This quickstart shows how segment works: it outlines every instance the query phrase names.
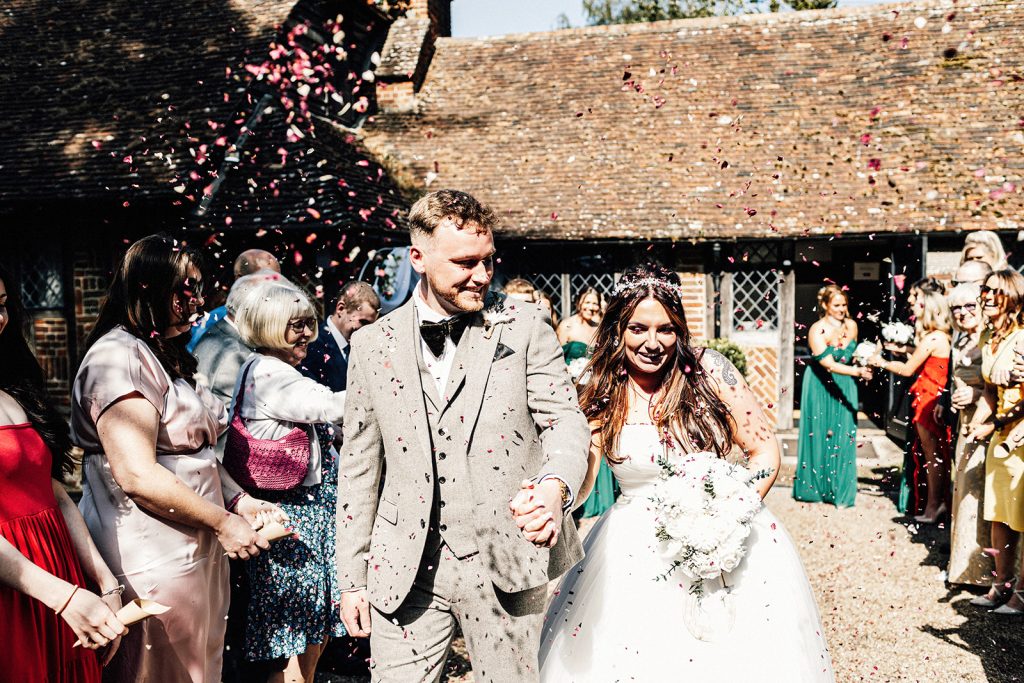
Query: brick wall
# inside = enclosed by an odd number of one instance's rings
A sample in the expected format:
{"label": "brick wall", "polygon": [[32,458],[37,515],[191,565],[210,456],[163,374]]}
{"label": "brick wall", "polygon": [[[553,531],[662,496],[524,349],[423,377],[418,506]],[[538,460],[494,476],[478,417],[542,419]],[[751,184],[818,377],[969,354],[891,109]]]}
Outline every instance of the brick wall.
{"label": "brick wall", "polygon": [[408,81],[382,82],[377,85],[376,92],[377,104],[383,111],[412,111],[416,105],[416,98],[413,81]]}
{"label": "brick wall", "polygon": [[46,388],[59,406],[69,406],[69,376],[70,370],[69,359],[67,322],[60,312],[46,311],[32,316],[32,339],[36,357],[42,368],[46,382]]}
{"label": "brick wall", "polygon": [[687,322],[692,337],[695,342],[708,339],[710,331],[706,327],[707,309],[708,303],[707,298],[706,275],[702,273],[684,273],[678,273],[682,281],[683,292],[682,299]]}
{"label": "brick wall", "polygon": [[75,252],[73,267],[73,278],[76,337],[79,349],[84,348],[85,339],[93,327],[102,301],[109,283],[107,260],[96,249],[84,248]]}
{"label": "brick wall", "polygon": [[776,348],[759,346],[743,346],[747,359],[747,381],[754,393],[760,400],[761,404],[771,423],[775,424],[777,416],[776,403],[778,402],[779,382],[778,352]]}

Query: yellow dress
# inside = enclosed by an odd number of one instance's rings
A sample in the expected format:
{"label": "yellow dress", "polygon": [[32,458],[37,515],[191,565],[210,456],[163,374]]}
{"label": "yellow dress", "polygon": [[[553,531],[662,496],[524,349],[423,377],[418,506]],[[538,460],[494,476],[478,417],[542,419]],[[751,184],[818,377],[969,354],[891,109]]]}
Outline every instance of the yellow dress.
{"label": "yellow dress", "polygon": [[[1018,424],[1019,420],[994,431],[986,456],[984,508],[984,518],[989,521],[1002,522],[1017,532],[1024,531],[1024,445],[1011,450],[1004,443],[1011,430]],[[1011,369],[1014,362],[1014,347],[1024,334],[1024,329],[1016,329],[1001,342],[994,352],[985,339],[982,354],[982,370],[985,381],[990,383],[992,373],[998,369]],[[1001,418],[1022,399],[1022,386],[997,387],[996,416]]]}

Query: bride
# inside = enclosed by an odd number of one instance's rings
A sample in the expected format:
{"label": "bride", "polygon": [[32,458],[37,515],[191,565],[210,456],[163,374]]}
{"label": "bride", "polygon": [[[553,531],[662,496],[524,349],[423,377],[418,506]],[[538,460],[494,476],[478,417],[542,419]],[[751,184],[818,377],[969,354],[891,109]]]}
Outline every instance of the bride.
{"label": "bride", "polygon": [[723,577],[734,621],[724,636],[702,641],[691,635],[686,615],[694,606],[687,579],[658,554],[651,491],[661,472],[658,462],[668,449],[674,454],[712,452],[723,459],[738,448],[751,471],[769,470],[771,474],[754,483],[763,499],[777,476],[780,458],[777,442],[758,401],[733,365],[718,352],[691,347],[677,274],[657,266],[639,266],[626,271],[595,337],[596,350],[579,400],[593,427],[590,469],[583,497],[603,457],[610,465],[622,489],[622,497],[596,524],[585,541],[586,559],[566,575],[546,616],[540,654],[542,682],[763,680],[772,681],[834,681],[834,677],[816,604],[796,549],[778,519],[764,507],[756,514],[745,544],[748,552],[737,568]]}

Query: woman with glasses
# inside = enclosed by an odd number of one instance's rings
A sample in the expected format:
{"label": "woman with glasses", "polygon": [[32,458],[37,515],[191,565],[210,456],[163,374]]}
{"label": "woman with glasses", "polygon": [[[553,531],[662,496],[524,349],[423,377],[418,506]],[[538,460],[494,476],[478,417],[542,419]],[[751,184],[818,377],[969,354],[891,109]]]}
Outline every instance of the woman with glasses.
{"label": "woman with glasses", "polygon": [[912,421],[914,432],[905,460],[899,509],[922,523],[937,523],[947,512],[948,483],[951,465],[949,428],[935,421],[935,410],[938,400],[945,389],[949,366],[951,325],[948,305],[942,292],[930,289],[918,289],[913,301],[913,312],[915,319],[915,346],[907,361],[884,360],[879,354],[870,360],[871,365],[905,377],[917,376],[909,390],[912,400]]}
{"label": "woman with glasses", "polygon": [[123,589],[124,601],[145,597],[171,608],[132,627],[104,674],[106,680],[211,683],[220,680],[229,590],[227,556],[246,559],[270,545],[254,529],[266,504],[253,499],[229,512],[224,505],[225,482],[212,447],[226,426],[225,406],[195,380],[196,360],[186,351],[187,333],[203,304],[200,267],[197,255],[167,236],[153,235],[131,244],[116,270],[73,385],[71,438],[84,452],[81,512],[100,554]]}
{"label": "woman with glasses", "polygon": [[[253,440],[276,441],[281,449],[294,448],[309,455],[300,484],[284,490],[260,491],[260,495],[280,505],[289,516],[294,536],[276,542],[269,550],[247,564],[249,595],[244,654],[250,662],[266,662],[271,671],[268,681],[310,681],[329,638],[346,635],[336,607],[341,600],[335,572],[335,504],[337,493],[337,454],[333,446],[334,424],[342,421],[346,392],[336,392],[301,374],[297,367],[306,357],[309,345],[319,334],[315,308],[307,296],[293,284],[282,281],[267,281],[251,289],[240,302],[236,317],[240,338],[255,352],[241,368],[232,407]],[[224,461],[231,458],[230,438]]]}
{"label": "woman with glasses", "polygon": [[989,328],[982,337],[982,373],[986,383],[983,402],[973,416],[968,438],[981,439],[991,436],[986,455],[984,505],[984,518],[991,523],[991,545],[995,552],[995,578],[989,592],[972,600],[972,604],[985,607],[995,607],[998,614],[1024,615],[1024,579],[1015,582],[1013,572],[1016,565],[1019,535],[1024,529],[1024,408],[1020,378],[1014,370],[1015,360],[1024,353],[1024,276],[1011,269],[995,271],[981,287],[983,310]]}
{"label": "woman with glasses", "polygon": [[971,439],[967,437],[969,426],[983,400],[985,383],[981,373],[981,349],[979,343],[983,326],[979,300],[981,288],[975,284],[959,284],[948,295],[953,326],[958,333],[952,348],[952,380],[949,408],[959,421],[952,423],[958,427],[953,459],[953,488],[951,514],[951,549],[947,574],[949,582],[956,584],[989,585],[994,568],[992,558],[983,551],[990,546],[990,525],[982,516],[987,439]]}

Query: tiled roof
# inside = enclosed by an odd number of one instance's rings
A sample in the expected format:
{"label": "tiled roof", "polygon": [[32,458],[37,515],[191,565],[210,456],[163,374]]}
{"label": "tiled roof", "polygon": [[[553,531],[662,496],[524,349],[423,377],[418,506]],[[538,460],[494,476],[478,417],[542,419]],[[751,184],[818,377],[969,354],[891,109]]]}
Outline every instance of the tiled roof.
{"label": "tiled roof", "polygon": [[440,39],[415,109],[378,114],[364,129],[369,144],[408,170],[419,189],[453,187],[470,191],[500,210],[507,233],[530,238],[687,238],[1016,227],[1024,212],[1024,3],[1020,0],[926,0],[915,3],[818,12],[789,13],[601,27],[476,39]]}
{"label": "tiled roof", "polygon": [[399,78],[411,78],[419,65],[421,52],[430,31],[430,21],[426,18],[401,17],[392,24],[381,55],[381,63],[376,72],[378,79]]}
{"label": "tiled roof", "polygon": [[239,72],[240,65],[265,53],[295,0],[257,0],[218,2],[203,0],[111,0],[99,3],[88,0],[12,0],[0,13],[0,201],[82,197],[118,197],[126,201],[135,197],[172,191],[180,173],[189,173],[200,138],[215,139],[208,122],[221,125],[231,118],[248,76]]}
{"label": "tiled roof", "polygon": [[[354,122],[363,116],[350,103],[368,90],[359,77],[369,53],[380,48],[387,20],[363,0],[301,0],[254,0],[219,2],[192,0],[113,0],[109,2],[18,0],[0,12],[0,212],[6,206],[42,206],[52,199],[98,201],[110,205],[142,203],[180,215],[184,224],[220,229],[337,226],[386,230],[401,224],[402,197],[382,169],[360,144],[355,133],[337,126],[332,121]],[[311,30],[283,39],[282,26],[298,17],[310,22]],[[206,213],[198,217],[192,213],[204,191],[212,196]],[[296,94],[315,70],[308,98]],[[334,90],[318,93],[318,85],[329,80]],[[343,13],[344,31],[330,34]],[[347,53],[320,51],[325,42]],[[355,64],[338,61],[346,53]]]}

